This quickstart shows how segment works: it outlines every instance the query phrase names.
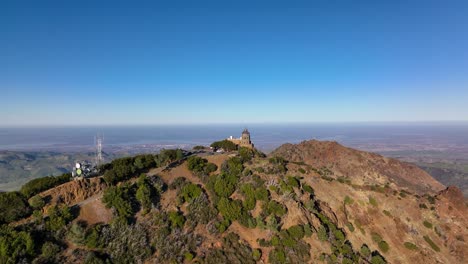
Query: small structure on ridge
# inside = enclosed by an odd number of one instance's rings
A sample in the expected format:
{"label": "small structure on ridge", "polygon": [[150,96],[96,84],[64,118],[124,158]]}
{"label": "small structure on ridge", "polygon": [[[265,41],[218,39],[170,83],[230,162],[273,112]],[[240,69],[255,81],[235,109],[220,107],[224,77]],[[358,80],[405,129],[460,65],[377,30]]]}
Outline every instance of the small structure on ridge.
{"label": "small structure on ridge", "polygon": [[235,138],[232,136],[231,136],[226,140],[228,140],[241,147],[243,147],[254,148],[254,144],[251,142],[250,133],[246,127],[242,133],[241,137],[239,138]]}

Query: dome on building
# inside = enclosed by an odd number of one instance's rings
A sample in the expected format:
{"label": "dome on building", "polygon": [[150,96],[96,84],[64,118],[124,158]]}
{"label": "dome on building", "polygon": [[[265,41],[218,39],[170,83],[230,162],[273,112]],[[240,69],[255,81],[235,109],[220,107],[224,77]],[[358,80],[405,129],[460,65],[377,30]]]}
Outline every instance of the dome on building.
{"label": "dome on building", "polygon": [[250,135],[250,134],[247,128],[245,128],[243,132],[242,133],[242,134],[246,134]]}

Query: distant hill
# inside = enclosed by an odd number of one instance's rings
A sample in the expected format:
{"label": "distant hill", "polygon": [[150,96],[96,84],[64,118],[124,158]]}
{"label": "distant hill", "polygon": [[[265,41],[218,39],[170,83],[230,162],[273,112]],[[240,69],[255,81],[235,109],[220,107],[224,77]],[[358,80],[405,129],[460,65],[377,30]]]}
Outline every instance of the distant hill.
{"label": "distant hill", "polygon": [[453,185],[459,187],[462,191],[465,197],[468,198],[468,164],[464,163],[444,162],[434,162],[430,163],[419,162],[415,163],[421,168],[427,172],[436,179],[442,183],[446,185]]}
{"label": "distant hill", "polygon": [[[83,160],[87,160],[92,161],[94,158],[94,153],[72,153],[52,152],[44,151],[38,152],[0,151],[0,189],[5,191],[16,190],[22,185],[28,181],[36,178],[51,175],[59,175],[70,171],[76,161]],[[115,156],[106,154],[106,159],[110,160]]]}
{"label": "distant hill", "polygon": [[[15,248],[2,243],[6,249],[0,252],[0,260],[16,262],[58,263],[338,263],[463,263],[468,257],[468,213],[467,202],[458,188],[444,186],[416,166],[370,153],[347,148],[334,142],[312,141],[283,145],[267,156],[257,151],[246,149],[225,153],[168,151],[164,154],[117,159],[103,167],[102,177],[69,182],[43,192],[27,201],[21,194],[9,193],[0,195],[0,205],[4,219],[20,212],[27,216],[9,223],[10,227],[1,229],[6,241],[15,241]],[[1,256],[2,252],[14,252],[7,256]],[[18,201],[14,207],[8,201]]]}

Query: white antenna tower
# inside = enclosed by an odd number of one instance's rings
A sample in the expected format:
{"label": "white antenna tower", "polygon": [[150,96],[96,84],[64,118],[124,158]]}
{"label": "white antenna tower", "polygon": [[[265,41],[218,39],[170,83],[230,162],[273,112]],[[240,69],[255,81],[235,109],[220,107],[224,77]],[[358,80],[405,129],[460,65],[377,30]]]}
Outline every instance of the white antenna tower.
{"label": "white antenna tower", "polygon": [[98,134],[95,136],[96,154],[96,166],[98,166],[102,164],[103,160],[102,151],[103,140],[103,136],[102,134]]}

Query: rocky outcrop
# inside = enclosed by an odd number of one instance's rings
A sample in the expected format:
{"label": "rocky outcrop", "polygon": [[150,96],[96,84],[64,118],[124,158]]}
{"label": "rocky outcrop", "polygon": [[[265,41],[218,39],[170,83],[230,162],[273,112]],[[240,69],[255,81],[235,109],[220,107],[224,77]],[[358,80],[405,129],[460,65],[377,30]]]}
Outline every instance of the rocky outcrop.
{"label": "rocky outcrop", "polygon": [[74,181],[71,181],[39,194],[51,205],[59,203],[63,203],[69,206],[76,204],[85,200],[92,196],[99,194],[106,188],[106,184],[102,178],[93,178],[89,179],[86,179]]}
{"label": "rocky outcrop", "polygon": [[450,201],[455,207],[460,208],[466,207],[465,202],[465,200],[463,194],[461,190],[455,186],[450,186],[438,193],[437,197],[440,198],[445,198]]}

